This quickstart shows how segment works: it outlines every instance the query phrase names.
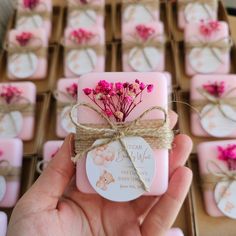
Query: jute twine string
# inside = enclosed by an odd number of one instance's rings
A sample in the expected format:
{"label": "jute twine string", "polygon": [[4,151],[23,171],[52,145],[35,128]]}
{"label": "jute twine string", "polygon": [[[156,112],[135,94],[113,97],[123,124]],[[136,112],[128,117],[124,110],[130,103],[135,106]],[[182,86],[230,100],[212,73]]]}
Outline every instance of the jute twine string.
{"label": "jute twine string", "polygon": [[10,161],[4,160],[0,160],[0,176],[3,176],[4,177],[6,181],[13,181],[18,180],[21,173],[21,169],[20,167],[16,167],[10,166],[12,165],[8,162]]}
{"label": "jute twine string", "polygon": [[[158,148],[162,148],[171,149],[174,136],[172,131],[169,126],[169,122],[167,113],[164,109],[158,106],[152,107],[141,114],[138,118],[131,122],[123,123],[114,123],[107,117],[101,112],[91,105],[87,103],[79,103],[72,107],[70,115],[72,122],[76,127],[75,150],[76,156],[72,158],[72,162],[76,162],[83,157],[89,152],[102,146],[107,145],[115,141],[118,141],[125,152],[127,156],[130,160],[132,164],[142,186],[145,191],[149,191],[148,187],[142,177],[133,160],[131,155],[128,150],[124,141],[123,138],[127,137],[138,136],[143,138],[153,147]],[[107,124],[103,125],[89,124],[81,124],[74,120],[73,115],[75,111],[82,106],[92,110],[100,116]],[[164,120],[151,120],[153,121],[146,120],[141,122],[142,118],[149,113],[155,110],[161,111],[164,115]],[[93,145],[93,144],[97,139],[102,139],[101,144]]]}
{"label": "jute twine string", "polygon": [[214,105],[211,108],[203,114],[201,114],[201,118],[203,118],[216,107],[217,107],[223,116],[232,121],[236,122],[236,118],[234,117],[229,117],[222,108],[222,105],[226,105],[230,106],[235,109],[236,109],[236,97],[228,97],[229,95],[235,91],[236,91],[236,87],[231,89],[222,97],[216,97],[208,93],[208,92],[201,88],[198,88],[197,90],[204,98],[204,100],[193,100],[191,101],[191,105],[200,111],[207,105],[210,104]]}
{"label": "jute twine string", "polygon": [[233,45],[233,41],[231,37],[225,37],[218,40],[210,42],[208,41],[203,41],[199,39],[195,42],[189,42],[185,43],[185,47],[187,52],[195,48],[199,48],[203,50],[203,49],[208,48],[212,51],[211,52],[219,62],[224,63],[222,60],[215,51],[215,49],[219,49],[222,52],[229,52],[231,48]]}
{"label": "jute twine string", "polygon": [[153,69],[152,66],[151,62],[148,57],[145,51],[145,48],[148,47],[154,47],[158,49],[159,50],[163,51],[165,47],[166,40],[164,35],[159,35],[155,34],[148,39],[144,41],[136,34],[132,35],[130,35],[131,40],[124,40],[122,47],[124,53],[127,53],[134,48],[136,48],[136,51],[135,51],[130,59],[131,60],[136,57],[137,54],[140,50],[146,62],[150,69]]}
{"label": "jute twine string", "polygon": [[130,21],[134,13],[135,9],[135,8],[137,5],[141,5],[150,16],[151,16],[153,20],[155,20],[155,16],[153,12],[153,10],[158,10],[159,8],[159,0],[123,0],[122,3],[122,9],[123,13],[125,11],[127,7],[132,6],[133,6],[131,13],[128,18],[125,19],[125,21]]}

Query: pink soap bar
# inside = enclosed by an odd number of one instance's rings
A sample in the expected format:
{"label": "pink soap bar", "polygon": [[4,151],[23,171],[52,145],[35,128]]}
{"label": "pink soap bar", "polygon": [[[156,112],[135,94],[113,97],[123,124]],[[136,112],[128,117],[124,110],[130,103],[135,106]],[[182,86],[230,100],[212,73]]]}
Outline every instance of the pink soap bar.
{"label": "pink soap bar", "polygon": [[165,236],[184,236],[183,231],[181,229],[177,228],[171,228],[167,233],[167,235]]}
{"label": "pink soap bar", "polygon": [[122,27],[124,27],[126,23],[143,24],[154,22],[158,22],[160,18],[160,13],[159,9],[160,5],[159,0],[155,1],[146,1],[148,2],[143,1],[139,2],[135,2],[128,4],[127,1],[123,0],[124,4],[122,14]]}
{"label": "pink soap bar", "polygon": [[[47,76],[48,60],[47,62],[48,56],[47,58],[48,46],[48,40],[46,32],[43,28],[41,28],[26,31],[24,30],[10,30],[8,40],[9,47],[9,51],[16,50],[11,56],[8,51],[8,64],[7,68],[8,74],[8,78],[16,80],[25,79],[43,79]],[[21,51],[17,54],[17,50]],[[29,49],[25,49],[26,46]]]}
{"label": "pink soap bar", "polygon": [[[51,36],[52,26],[52,21],[51,17],[52,13],[52,4],[51,0],[39,0],[35,7],[34,5],[33,7],[29,4],[24,4],[25,0],[19,0],[18,3],[18,8],[17,10],[20,15],[18,15],[16,22],[16,28],[20,30],[30,30],[34,29],[43,28],[46,30],[48,38]],[[34,14],[31,16],[27,15],[29,12]],[[26,16],[23,16],[25,12]]]}
{"label": "pink soap bar", "polygon": [[11,170],[15,172],[10,176],[9,175],[5,176],[1,176],[0,185],[0,207],[8,208],[14,206],[18,200],[20,188],[20,176],[21,175],[17,176],[16,172],[20,170],[22,165],[23,149],[23,144],[21,140],[17,139],[1,139],[0,142],[0,169],[4,166],[10,165],[15,169]]}
{"label": "pink soap bar", "polygon": [[[123,52],[122,59],[123,71],[128,72],[134,71],[139,72],[159,72],[164,71],[165,67],[165,53],[164,44],[165,40],[164,33],[164,27],[162,22],[153,22],[155,23],[139,24],[139,25],[131,23],[124,25],[122,29],[122,38]],[[139,47],[140,44],[147,44],[146,48],[140,49]],[[154,44],[159,43],[163,44],[162,49]],[[148,46],[148,41],[151,43]],[[133,47],[129,45],[134,45]]]}
{"label": "pink soap bar", "polygon": [[[211,114],[210,113],[202,119],[200,117],[201,112],[206,112],[202,110],[206,108],[205,104],[202,109],[195,107],[199,110],[199,114],[191,109],[191,131],[193,135],[203,137],[212,137],[212,136],[220,138],[232,138],[236,137],[236,121],[231,121],[226,117],[222,116],[224,115],[219,112],[219,109],[213,109]],[[236,98],[236,89],[234,90],[236,86],[236,75],[196,75],[191,81],[190,97],[191,103],[193,100],[193,107],[194,105],[194,101],[203,100],[207,100],[199,91],[199,89],[203,89],[204,85],[215,84],[216,82],[219,86],[222,82],[224,87],[224,91],[219,98],[231,98]],[[234,108],[230,106],[227,110],[227,114],[235,120],[236,115],[235,111],[236,112]]]}
{"label": "pink soap bar", "polygon": [[[216,163],[225,170],[229,169],[228,168],[227,163],[228,162],[220,160],[219,157],[218,146],[225,148],[229,145],[234,145],[236,144],[236,140],[229,140],[225,141],[218,141],[201,143],[197,148],[198,157],[200,173],[202,175],[209,174],[209,169],[208,165],[209,161],[213,161]],[[214,191],[210,189],[206,189],[203,193],[203,197],[206,211],[210,216],[217,217],[223,216],[223,213],[218,209],[214,196]],[[219,168],[218,170],[214,170],[219,172]]]}
{"label": "pink soap bar", "polygon": [[[25,141],[28,141],[32,139],[34,135],[35,117],[35,110],[34,112],[36,101],[36,86],[31,82],[18,82],[14,83],[0,83],[0,92],[1,96],[0,105],[8,104],[9,108],[14,107],[14,111],[4,112],[3,117],[0,123],[0,138],[19,138]],[[19,107],[17,111],[17,106]]]}
{"label": "pink soap bar", "polygon": [[[64,76],[67,78],[72,78],[76,77],[92,72],[105,72],[105,32],[103,27],[93,27],[88,30],[81,28],[67,28],[64,35],[65,39],[65,47],[66,45],[68,50],[64,58]],[[91,45],[91,47],[86,47],[86,49],[74,49],[73,47],[81,47],[85,46]],[[85,38],[88,37],[88,40]],[[68,48],[72,47],[72,49]]]}
{"label": "pink soap bar", "polygon": [[[185,58],[186,73],[188,76],[192,76],[196,74],[226,74],[230,72],[230,48],[229,28],[227,22],[211,21],[213,22],[199,23],[193,23],[186,25],[184,37],[185,39],[185,44],[195,44],[196,46],[188,49],[188,51],[186,47]],[[214,43],[215,47],[211,48],[203,45],[207,43]],[[222,49],[222,43],[224,47],[228,47],[229,49]]]}
{"label": "pink soap bar", "polygon": [[[144,93],[143,96],[143,102],[137,106],[135,110],[127,117],[127,121],[131,121],[138,117],[142,113],[149,108],[153,106],[159,106],[167,110],[168,104],[168,93],[166,77],[161,73],[136,73],[132,72],[128,73],[117,73],[95,73],[83,76],[79,79],[78,84],[79,89],[78,92],[78,101],[87,103],[91,102],[89,98],[83,93],[82,89],[87,87],[92,88],[101,80],[105,80],[109,82],[133,82],[137,79],[146,83],[147,84],[153,84],[154,88],[153,92],[148,94]],[[167,149],[153,149],[156,161],[156,170],[153,182],[150,191],[147,195],[160,195],[164,193],[167,189],[168,185],[168,175],[169,155]],[[95,193],[94,189],[93,189],[88,180],[85,169],[86,158],[81,158],[77,163],[76,179],[76,183],[79,190],[85,193]],[[81,106],[78,113],[78,119],[80,123],[94,123],[99,124],[104,122],[101,117],[97,114]],[[163,113],[155,110],[155,113],[150,113],[145,116],[145,119],[153,119],[153,117],[159,119],[163,119]]]}
{"label": "pink soap bar", "polygon": [[[180,5],[181,3],[179,2],[188,2],[188,0],[178,0],[178,25],[180,29],[184,29],[188,23],[196,23],[201,21],[202,20],[217,20],[218,8],[218,1],[216,0],[212,0],[216,2],[213,4],[217,7],[213,7],[209,4],[205,3],[204,5],[198,2],[192,3],[191,2],[187,4],[182,7]],[[213,1],[211,0],[209,0],[209,3]]]}
{"label": "pink soap bar", "polygon": [[[71,105],[75,104],[77,101],[78,78],[68,79],[61,79],[58,81],[57,88],[57,108],[58,106],[57,119],[56,132],[57,136],[61,138],[65,138],[69,133],[75,133],[75,128],[70,118],[69,113],[71,109]],[[64,105],[61,107],[60,103]]]}
{"label": "pink soap bar", "polygon": [[3,212],[0,211],[0,236],[6,236],[7,228],[7,215]]}
{"label": "pink soap bar", "polygon": [[[102,27],[104,26],[105,6],[105,0],[101,0],[83,1],[79,1],[73,0],[68,5],[67,27],[74,28],[84,28],[88,29],[92,27]],[[87,8],[87,7],[89,8],[85,10],[82,8]],[[71,9],[70,11],[70,7],[71,5]]]}

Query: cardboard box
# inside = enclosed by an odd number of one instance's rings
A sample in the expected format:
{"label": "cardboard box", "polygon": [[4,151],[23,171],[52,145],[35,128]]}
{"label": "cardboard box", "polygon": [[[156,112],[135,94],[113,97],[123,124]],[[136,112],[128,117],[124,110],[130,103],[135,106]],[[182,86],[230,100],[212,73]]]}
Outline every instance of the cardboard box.
{"label": "cardboard box", "polygon": [[228,16],[230,24],[230,28],[232,37],[234,41],[235,44],[236,42],[236,17],[234,16]]}
{"label": "cardboard box", "polygon": [[190,159],[189,164],[194,173],[193,182],[191,189],[191,195],[193,202],[193,208],[194,218],[196,230],[196,236],[224,236],[222,235],[229,236],[235,236],[236,228],[235,220],[230,219],[226,217],[220,217],[218,218],[214,217],[210,217],[206,212],[204,208],[204,205],[202,196],[202,192],[200,184],[200,179],[197,159],[195,155],[194,157]]}
{"label": "cardboard box", "polygon": [[58,56],[57,54],[58,52],[57,47],[59,46],[50,46],[48,49],[48,65],[47,78],[38,80],[34,79],[31,80],[29,79],[9,80],[7,76],[7,52],[5,51],[1,54],[0,59],[1,63],[0,68],[0,82],[13,82],[26,81],[30,81],[34,83],[36,85],[37,89],[37,93],[49,92],[54,85],[55,81],[55,73],[57,70],[57,60]]}
{"label": "cardboard box", "polygon": [[[185,52],[184,43],[183,41],[181,42],[173,42],[174,46],[173,47],[176,65],[176,72],[177,82],[182,90],[185,91],[189,91],[190,85],[191,76],[186,75],[185,70]],[[236,67],[235,63],[236,59],[236,46],[234,45],[231,50],[231,72],[229,73],[236,73]]]}
{"label": "cardboard box", "polygon": [[[113,6],[113,27],[112,26],[113,30],[114,38],[118,40],[122,39],[121,38],[122,17],[122,5],[121,0],[118,0]],[[167,14],[167,5],[165,2],[161,1],[160,2],[160,19],[163,23],[164,24],[165,34],[168,41],[170,40],[170,33]]]}
{"label": "cardboard box", "polygon": [[[168,17],[168,23],[171,35],[171,36],[175,41],[179,42],[184,40],[184,35],[183,30],[179,29],[178,24],[177,14],[178,12],[177,5],[177,1],[171,1],[169,0],[167,5]],[[219,1],[218,15],[218,19],[221,21],[226,21],[228,24],[229,22],[227,12],[222,1]]]}

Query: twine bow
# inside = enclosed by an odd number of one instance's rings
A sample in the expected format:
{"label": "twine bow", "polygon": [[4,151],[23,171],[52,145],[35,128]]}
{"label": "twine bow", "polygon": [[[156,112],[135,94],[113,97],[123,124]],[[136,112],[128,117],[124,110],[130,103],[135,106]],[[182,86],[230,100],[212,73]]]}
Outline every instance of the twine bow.
{"label": "twine bow", "polygon": [[236,87],[228,91],[224,97],[217,97],[210,94],[208,92],[201,88],[198,88],[197,90],[204,98],[204,100],[195,100],[191,101],[191,105],[199,111],[203,109],[206,105],[211,104],[213,105],[210,109],[205,112],[206,113],[201,114],[201,119],[203,118],[216,107],[217,107],[223,116],[232,121],[236,122],[236,118],[232,117],[229,117],[222,108],[222,104],[223,106],[224,104],[232,107],[235,109],[236,109],[236,97],[228,97],[230,94],[236,90]]}
{"label": "twine bow", "polygon": [[203,50],[206,48],[209,48],[212,54],[219,62],[223,64],[224,62],[218,55],[215,51],[215,49],[219,49],[222,52],[226,52],[230,51],[230,50],[233,45],[233,41],[231,37],[227,37],[214,41],[210,42],[208,41],[203,41],[199,39],[195,42],[189,42],[185,43],[185,47],[188,53],[191,50],[195,48],[199,48]]}
{"label": "twine bow", "polygon": [[18,180],[21,173],[21,168],[19,167],[10,166],[12,165],[8,162],[10,161],[5,160],[0,160],[0,176],[3,176],[4,177],[6,181],[13,181]]}
{"label": "twine bow", "polygon": [[141,5],[145,10],[152,18],[154,20],[156,19],[155,14],[154,16],[153,10],[158,10],[159,8],[159,0],[123,0],[122,3],[122,12],[124,12],[128,6],[133,6],[131,13],[125,20],[126,22],[131,20],[132,17],[135,13],[135,9],[136,5]]}
{"label": "twine bow", "polygon": [[158,49],[159,50],[163,51],[165,47],[166,40],[164,35],[159,35],[155,34],[147,39],[148,40],[143,40],[137,35],[131,35],[131,40],[125,40],[123,43],[122,48],[124,53],[126,53],[130,51],[134,48],[137,48],[130,59],[131,60],[136,57],[137,54],[140,50],[146,62],[150,69],[153,69],[152,63],[151,62],[145,51],[145,48],[148,47],[153,47]]}
{"label": "twine bow", "polygon": [[[168,116],[165,110],[158,106],[152,107],[141,114],[138,118],[131,122],[121,123],[114,123],[107,117],[93,106],[87,103],[77,103],[72,109],[70,115],[72,122],[76,127],[75,149],[76,155],[72,160],[76,162],[83,157],[89,152],[97,148],[102,146],[107,145],[115,141],[118,141],[125,152],[127,156],[130,160],[142,186],[145,191],[149,191],[147,186],[135,164],[132,157],[127,148],[125,142],[122,138],[133,136],[138,136],[143,138],[154,148],[162,148],[171,149],[172,145],[173,137],[173,133],[169,126]],[[108,124],[99,125],[95,124],[81,124],[74,120],[73,115],[74,111],[82,106],[88,108],[94,111]],[[141,121],[144,116],[154,110],[162,111],[164,115],[164,120],[151,120]],[[102,139],[101,144],[93,145],[97,139]]]}

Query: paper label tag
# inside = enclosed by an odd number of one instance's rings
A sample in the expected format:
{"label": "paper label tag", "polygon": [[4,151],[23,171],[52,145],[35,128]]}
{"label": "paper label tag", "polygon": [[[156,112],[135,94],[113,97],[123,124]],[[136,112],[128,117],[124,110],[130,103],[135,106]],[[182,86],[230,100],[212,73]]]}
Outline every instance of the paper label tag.
{"label": "paper label tag", "polygon": [[135,4],[133,5],[129,5],[129,6],[125,8],[123,15],[124,19],[124,21],[132,22],[138,24],[145,23],[149,23],[153,21],[153,12],[149,8],[145,8],[143,5],[139,4]]}
{"label": "paper label tag", "polygon": [[[209,49],[211,48],[195,48],[191,50],[189,54],[189,62],[194,71],[201,73],[207,74],[208,73],[214,73],[218,69],[221,64],[221,60],[220,62],[218,58],[222,58],[222,52],[217,48]],[[213,49],[214,51],[214,52],[212,51]],[[217,54],[217,58],[216,56]]]}
{"label": "paper label tag", "polygon": [[232,181],[234,182],[221,182],[217,184],[214,193],[214,195],[216,203],[220,211],[226,216],[233,219],[236,219],[236,181]]}
{"label": "paper label tag", "polygon": [[17,21],[16,25],[17,29],[22,30],[31,30],[31,29],[43,27],[44,22],[43,18],[39,15],[35,14],[35,15],[27,17],[22,17],[18,20]]}
{"label": "paper label tag", "polygon": [[195,2],[197,3],[189,3],[185,8],[184,13],[186,21],[189,22],[193,23],[196,22],[196,23],[201,21],[202,20],[209,20],[214,19],[214,10],[207,4],[202,4]]}
{"label": "paper label tag", "polygon": [[134,70],[138,72],[150,72],[156,70],[157,67],[160,62],[161,58],[161,51],[154,47],[146,47],[142,50],[137,48],[138,47],[134,47],[134,48],[130,50],[129,57],[129,63],[130,65],[133,69]]}
{"label": "paper label tag", "polygon": [[0,122],[0,138],[12,138],[17,137],[20,132],[21,132],[23,125],[23,117],[21,113],[17,111],[14,111],[4,115]]}
{"label": "paper label tag", "polygon": [[[66,106],[62,111],[60,116],[61,118],[61,125],[64,130],[68,133],[75,133],[76,129],[74,124],[72,122],[70,117],[71,107],[72,106]],[[74,110],[73,117],[74,120],[78,119],[77,118],[77,112],[78,111]]]}
{"label": "paper label tag", "polygon": [[95,25],[97,21],[97,15],[95,11],[93,10],[87,10],[85,11],[74,11],[69,15],[68,20],[69,27],[76,28],[89,28]]}
{"label": "paper label tag", "polygon": [[226,137],[232,134],[236,129],[235,121],[233,121],[226,117],[230,117],[234,119],[236,118],[236,112],[231,106],[227,105],[221,105],[221,108],[225,115],[227,115],[228,116],[224,116],[217,106],[211,105],[213,104],[208,104],[203,108],[201,112],[201,116],[203,116],[200,122],[204,130],[211,136],[220,138],[222,137]]}
{"label": "paper label tag", "polygon": [[0,203],[2,201],[5,195],[6,191],[6,181],[4,177],[2,176],[0,176]]}
{"label": "paper label tag", "polygon": [[96,52],[92,49],[87,49],[85,50],[72,50],[67,54],[66,59],[67,65],[70,70],[75,74],[77,75],[81,75],[89,73],[93,71],[97,63],[97,56]]}
{"label": "paper label tag", "polygon": [[9,57],[8,68],[11,74],[18,78],[25,79],[23,78],[28,78],[34,75],[38,67],[38,57],[33,53],[30,52],[28,53],[13,54],[13,55]]}
{"label": "paper label tag", "polygon": [[[131,162],[122,148],[118,140],[108,145],[96,149],[88,153],[86,161],[86,170],[89,182],[98,194],[107,199],[118,202],[123,202],[133,200],[146,193],[142,186]],[[155,173],[155,161],[153,151],[147,142],[143,138],[137,137],[127,137],[123,139],[128,150],[132,157],[136,167],[141,175],[147,187],[150,187],[152,183]],[[94,144],[95,145],[102,142],[97,140]]]}

